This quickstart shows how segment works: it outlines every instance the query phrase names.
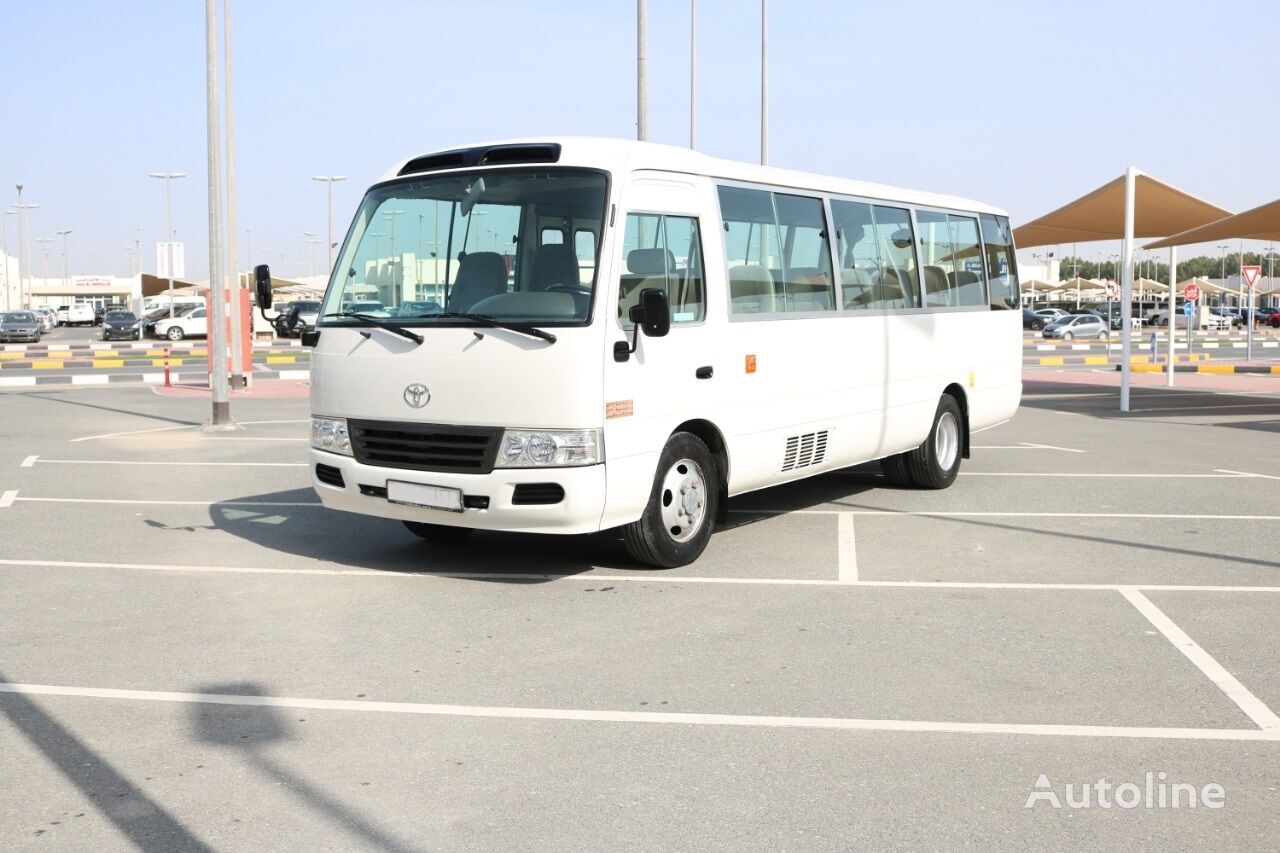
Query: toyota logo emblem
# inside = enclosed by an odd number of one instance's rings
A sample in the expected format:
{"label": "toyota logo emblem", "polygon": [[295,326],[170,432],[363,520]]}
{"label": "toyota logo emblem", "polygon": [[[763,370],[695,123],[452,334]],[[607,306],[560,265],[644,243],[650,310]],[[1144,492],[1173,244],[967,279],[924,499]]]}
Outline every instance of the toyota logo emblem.
{"label": "toyota logo emblem", "polygon": [[421,408],[428,404],[431,398],[430,390],[424,385],[420,383],[414,383],[405,388],[403,394],[403,398],[406,404],[413,408]]}

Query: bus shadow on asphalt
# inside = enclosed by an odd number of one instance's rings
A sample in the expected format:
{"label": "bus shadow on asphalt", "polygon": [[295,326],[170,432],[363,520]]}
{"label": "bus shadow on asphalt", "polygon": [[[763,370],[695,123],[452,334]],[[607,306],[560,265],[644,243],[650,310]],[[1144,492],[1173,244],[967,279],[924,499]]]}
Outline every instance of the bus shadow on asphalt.
{"label": "bus shadow on asphalt", "polygon": [[[481,581],[536,584],[601,569],[658,574],[670,570],[644,565],[628,556],[619,529],[574,536],[543,534],[479,531],[460,542],[426,542],[415,537],[399,521],[314,507],[302,508],[287,505],[317,501],[311,488],[241,496],[210,506],[211,527],[265,548],[324,564],[363,569],[454,576]],[[717,536],[799,510],[807,510],[851,498],[871,489],[892,488],[879,473],[878,462],[774,487],[731,500],[728,520],[717,525],[708,551],[699,562],[715,561]],[[144,520],[149,527],[174,532],[193,532],[211,528],[205,525],[169,526],[154,520]]]}

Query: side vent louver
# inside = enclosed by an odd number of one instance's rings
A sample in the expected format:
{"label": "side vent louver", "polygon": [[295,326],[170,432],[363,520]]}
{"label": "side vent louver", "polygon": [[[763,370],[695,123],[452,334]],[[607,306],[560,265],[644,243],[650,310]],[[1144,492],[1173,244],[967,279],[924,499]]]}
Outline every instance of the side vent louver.
{"label": "side vent louver", "polygon": [[824,430],[819,432],[787,437],[783,463],[781,470],[784,472],[819,464],[824,460],[828,437],[828,431]]}

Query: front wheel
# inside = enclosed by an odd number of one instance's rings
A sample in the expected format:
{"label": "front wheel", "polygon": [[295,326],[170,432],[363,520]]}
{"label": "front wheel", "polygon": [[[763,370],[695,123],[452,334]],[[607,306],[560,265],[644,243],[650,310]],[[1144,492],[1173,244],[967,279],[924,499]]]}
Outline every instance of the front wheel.
{"label": "front wheel", "polygon": [[471,528],[450,526],[410,521],[405,520],[404,524],[407,529],[416,536],[424,540],[443,543],[463,541],[475,531]]}
{"label": "front wheel", "polygon": [[166,333],[167,338],[172,341],[181,341],[184,336],[184,330],[179,326],[173,326],[168,329]]}
{"label": "front wheel", "polygon": [[1062,339],[1065,341],[1069,341],[1073,340],[1073,334],[1069,332],[1063,334]]}
{"label": "front wheel", "polygon": [[705,549],[710,539],[718,509],[720,491],[717,465],[709,449],[701,439],[691,433],[679,432],[670,437],[660,457],[650,498],[640,519],[623,527],[624,542],[630,555],[639,562],[657,567],[672,568],[693,563]]}

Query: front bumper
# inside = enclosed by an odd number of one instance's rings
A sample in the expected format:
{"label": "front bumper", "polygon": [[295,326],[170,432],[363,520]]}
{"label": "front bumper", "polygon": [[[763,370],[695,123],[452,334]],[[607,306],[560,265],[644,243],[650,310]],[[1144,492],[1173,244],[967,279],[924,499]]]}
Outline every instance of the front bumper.
{"label": "front bumper", "polygon": [[0,342],[38,342],[40,335],[39,331],[10,331],[6,332],[0,332]]}
{"label": "front bumper", "polygon": [[[551,468],[495,469],[487,475],[421,471],[365,465],[350,457],[313,449],[309,451],[312,484],[325,507],[386,518],[497,531],[578,534],[598,531],[605,503],[606,477],[604,464],[576,467]],[[461,489],[466,497],[488,497],[488,508],[455,512],[391,503],[383,496],[362,493],[361,487],[385,490],[387,480]],[[563,487],[564,497],[556,504],[517,505],[512,502],[517,484],[554,483]],[[330,466],[341,472],[345,486],[339,487],[320,482],[315,475],[317,464]]]}

